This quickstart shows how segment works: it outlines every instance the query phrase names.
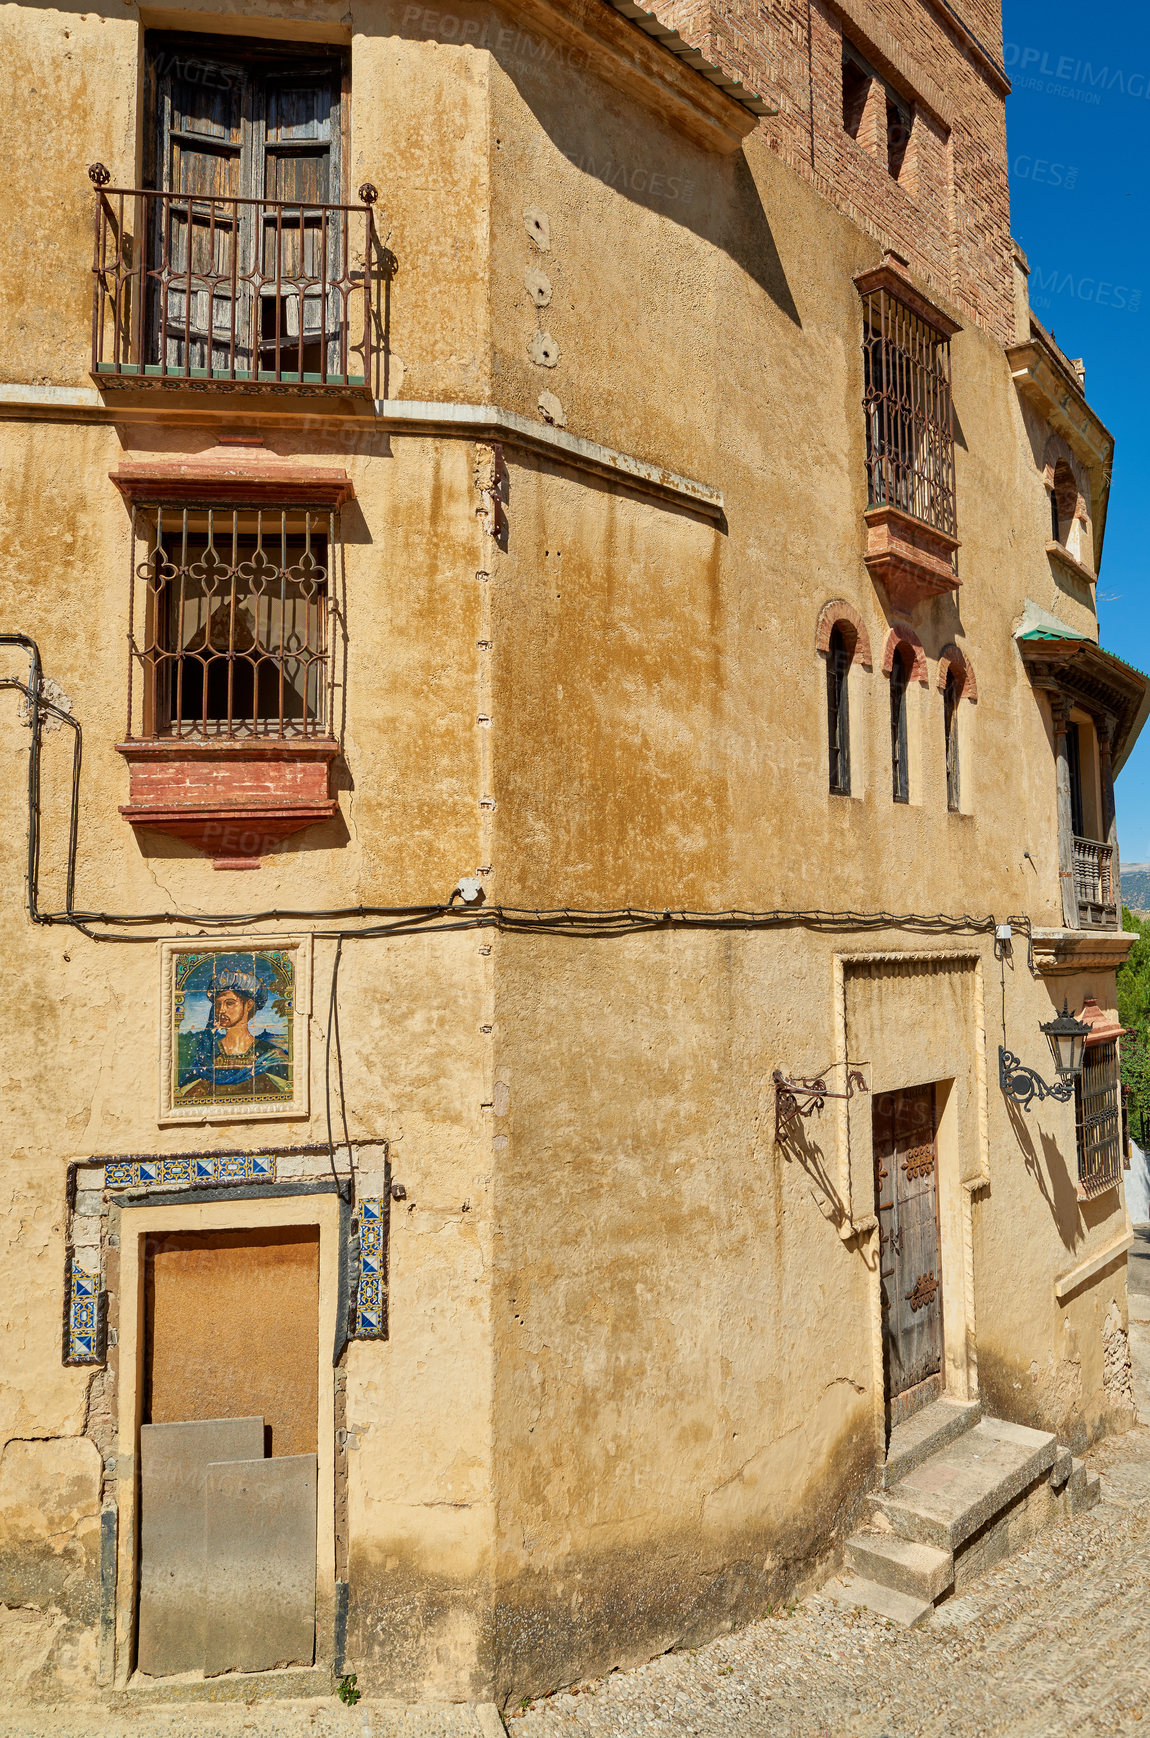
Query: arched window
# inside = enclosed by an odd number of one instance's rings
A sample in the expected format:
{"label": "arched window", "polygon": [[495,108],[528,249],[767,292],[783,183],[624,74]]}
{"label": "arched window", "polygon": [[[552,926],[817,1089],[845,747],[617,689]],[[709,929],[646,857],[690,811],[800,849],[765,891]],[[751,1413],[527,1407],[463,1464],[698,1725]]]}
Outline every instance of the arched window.
{"label": "arched window", "polygon": [[944,729],[945,737],[947,804],[949,812],[958,812],[960,808],[959,721],[958,707],[961,696],[961,684],[953,664],[947,670],[944,688]]}
{"label": "arched window", "polygon": [[909,780],[907,726],[907,692],[912,652],[908,645],[900,643],[893,656],[890,673],[890,702],[892,793],[894,802],[909,803]]}
{"label": "arched window", "polygon": [[849,795],[851,787],[848,679],[855,648],[855,634],[843,623],[836,623],[829,636],[826,661],[827,705],[829,763],[829,788],[831,793]]}

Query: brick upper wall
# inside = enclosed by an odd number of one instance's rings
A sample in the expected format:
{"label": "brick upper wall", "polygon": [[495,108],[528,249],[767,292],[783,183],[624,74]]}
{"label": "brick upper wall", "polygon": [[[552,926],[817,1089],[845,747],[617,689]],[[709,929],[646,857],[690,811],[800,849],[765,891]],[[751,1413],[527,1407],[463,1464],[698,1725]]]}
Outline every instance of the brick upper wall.
{"label": "brick upper wall", "polygon": [[[1015,338],[1004,85],[939,0],[762,0],[649,0],[652,9],[718,66],[748,84],[781,112],[759,124],[772,149],[859,227],[906,258],[913,273],[961,314],[1008,345]],[[885,140],[870,130],[853,139],[842,127],[842,56],[844,35],[890,90],[912,106],[914,119],[904,168],[897,181],[886,171]],[[951,6],[996,61],[1002,52],[1000,0],[951,0]]]}

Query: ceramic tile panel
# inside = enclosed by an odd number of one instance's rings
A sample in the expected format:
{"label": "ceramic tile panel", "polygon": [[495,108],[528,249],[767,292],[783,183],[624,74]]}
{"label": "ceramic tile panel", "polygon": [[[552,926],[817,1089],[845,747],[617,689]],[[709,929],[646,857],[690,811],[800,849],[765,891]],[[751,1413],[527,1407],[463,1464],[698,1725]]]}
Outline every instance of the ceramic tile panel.
{"label": "ceramic tile panel", "polygon": [[110,1189],[251,1182],[274,1182],[276,1178],[276,1159],[271,1155],[227,1154],[218,1156],[174,1157],[150,1160],[119,1159],[104,1164],[104,1186]]}
{"label": "ceramic tile panel", "polygon": [[68,1263],[68,1308],[66,1324],[66,1361],[73,1364],[102,1364],[105,1356],[105,1297],[100,1287],[100,1274],[85,1271],[73,1256]]}
{"label": "ceramic tile panel", "polygon": [[388,1203],[385,1197],[367,1197],[357,1203],[359,1222],[359,1250],[358,1273],[352,1276],[355,1289],[354,1337],[361,1339],[382,1339],[387,1337],[386,1242]]}

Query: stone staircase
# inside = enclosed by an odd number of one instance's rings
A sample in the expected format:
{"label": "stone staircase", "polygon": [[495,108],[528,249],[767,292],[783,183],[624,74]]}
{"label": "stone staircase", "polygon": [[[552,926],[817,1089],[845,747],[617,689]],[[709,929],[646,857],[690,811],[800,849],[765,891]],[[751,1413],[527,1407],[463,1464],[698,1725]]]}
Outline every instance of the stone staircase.
{"label": "stone staircase", "polygon": [[846,1569],[824,1586],[823,1593],[843,1603],[866,1608],[908,1627],[919,1622],[942,1600],[1024,1545],[1055,1518],[1085,1511],[1100,1499],[1100,1480],[1050,1434],[982,1415],[981,1404],[940,1399],[893,1431],[879,1489],[868,1497],[869,1516],[846,1544]]}

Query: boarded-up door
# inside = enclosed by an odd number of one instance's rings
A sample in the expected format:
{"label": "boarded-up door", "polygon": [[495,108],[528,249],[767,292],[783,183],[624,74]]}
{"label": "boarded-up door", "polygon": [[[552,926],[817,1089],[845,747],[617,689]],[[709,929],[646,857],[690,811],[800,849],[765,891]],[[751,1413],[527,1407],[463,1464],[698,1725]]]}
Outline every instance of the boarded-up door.
{"label": "boarded-up door", "polygon": [[319,1278],[319,1235],[316,1227],[280,1227],[272,1230],[158,1234],[148,1238],[145,1261],[145,1404],[141,1446],[140,1669],[158,1677],[199,1667],[208,1674],[312,1662],[314,1650]]}
{"label": "boarded-up door", "polygon": [[880,1233],[880,1279],[888,1424],[892,1428],[938,1396],[942,1389],[942,1286],[938,1210],[937,1152],[934,1086],[929,1085],[875,1095],[872,1112],[876,1202]]}

